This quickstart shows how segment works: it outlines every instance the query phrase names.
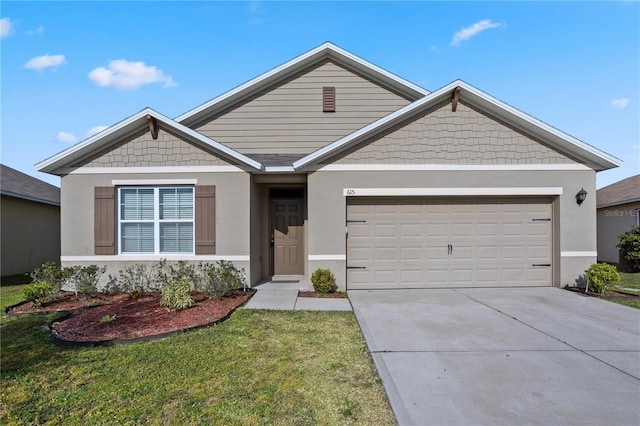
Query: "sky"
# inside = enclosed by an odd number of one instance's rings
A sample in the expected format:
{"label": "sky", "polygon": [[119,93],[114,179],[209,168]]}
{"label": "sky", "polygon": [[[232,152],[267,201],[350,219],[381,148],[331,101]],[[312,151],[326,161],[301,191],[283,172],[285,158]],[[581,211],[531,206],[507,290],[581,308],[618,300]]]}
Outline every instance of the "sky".
{"label": "sky", "polygon": [[5,165],[59,186],[60,178],[36,171],[35,164],[148,107],[173,118],[327,41],[433,92],[459,78],[496,98],[623,161],[622,167],[597,173],[597,188],[640,173],[640,1],[582,2],[269,2],[128,2],[0,1],[0,161]]}

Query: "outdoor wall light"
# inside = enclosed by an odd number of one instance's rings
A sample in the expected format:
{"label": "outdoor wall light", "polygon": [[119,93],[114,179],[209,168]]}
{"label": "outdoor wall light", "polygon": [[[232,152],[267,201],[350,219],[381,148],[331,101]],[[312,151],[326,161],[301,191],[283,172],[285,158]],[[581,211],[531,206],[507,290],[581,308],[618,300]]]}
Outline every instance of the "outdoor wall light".
{"label": "outdoor wall light", "polygon": [[587,190],[586,192],[583,187],[575,196],[577,204],[580,205],[583,203],[586,198],[587,194]]}

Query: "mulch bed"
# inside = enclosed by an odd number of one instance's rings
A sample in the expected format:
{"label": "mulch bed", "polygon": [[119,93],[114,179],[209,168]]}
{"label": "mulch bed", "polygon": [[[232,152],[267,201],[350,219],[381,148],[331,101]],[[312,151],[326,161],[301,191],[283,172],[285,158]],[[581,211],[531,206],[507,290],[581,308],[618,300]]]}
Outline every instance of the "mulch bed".
{"label": "mulch bed", "polygon": [[631,294],[615,291],[610,291],[604,294],[596,293],[590,291],[586,293],[584,288],[572,287],[565,288],[570,291],[574,292],[604,299],[619,300],[636,300],[640,299],[640,295]]}
{"label": "mulch bed", "polygon": [[323,293],[318,293],[314,291],[299,291],[298,296],[301,297],[324,298],[347,298],[347,297],[344,293],[338,292],[333,292],[322,294]]}
{"label": "mulch bed", "polygon": [[[237,290],[230,296],[217,300],[208,299],[197,293],[192,296],[196,303],[190,308],[178,311],[170,311],[160,305],[161,293],[150,293],[135,300],[127,294],[98,294],[89,299],[80,299],[73,293],[64,293],[61,298],[40,308],[35,308],[31,302],[21,304],[7,310],[7,315],[59,312],[67,312],[71,315],[54,322],[50,325],[54,338],[62,342],[93,343],[118,342],[158,336],[165,336],[172,333],[200,327],[218,322],[226,318],[237,308],[241,306],[249,300],[254,292],[244,292]],[[114,316],[114,320],[106,322],[105,318]]]}

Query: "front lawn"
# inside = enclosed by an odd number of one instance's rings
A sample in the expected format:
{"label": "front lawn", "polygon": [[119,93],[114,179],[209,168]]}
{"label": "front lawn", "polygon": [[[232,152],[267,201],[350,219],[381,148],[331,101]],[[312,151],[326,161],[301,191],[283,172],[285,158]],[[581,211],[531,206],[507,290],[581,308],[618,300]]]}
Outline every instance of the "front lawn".
{"label": "front lawn", "polygon": [[[222,424],[245,425],[272,424],[391,424],[395,422],[362,335],[352,312],[267,311],[241,309],[220,325],[156,341],[120,346],[93,348],[61,348],[53,345],[44,324],[56,315],[35,315],[4,319],[2,326],[0,424]],[[2,305],[8,304],[3,287]]]}
{"label": "front lawn", "polygon": [[[633,273],[623,272],[619,272],[621,278],[621,282],[615,288],[626,293],[635,294],[640,295],[640,272]],[[640,300],[611,300],[614,302],[640,309]]]}

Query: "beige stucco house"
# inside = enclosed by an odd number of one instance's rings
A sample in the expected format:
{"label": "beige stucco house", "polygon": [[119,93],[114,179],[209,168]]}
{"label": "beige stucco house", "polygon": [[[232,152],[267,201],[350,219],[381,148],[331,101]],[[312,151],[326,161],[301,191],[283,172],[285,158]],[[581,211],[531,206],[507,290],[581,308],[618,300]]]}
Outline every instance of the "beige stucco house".
{"label": "beige stucco house", "polygon": [[0,201],[1,249],[0,253],[1,275],[6,276],[26,273],[48,261],[59,262],[61,253],[60,216],[60,189],[54,186],[4,165],[0,165]]}
{"label": "beige stucco house", "polygon": [[[328,42],[173,119],[151,109],[142,110],[100,133],[38,164],[39,170],[62,176],[62,264],[104,264],[113,270],[135,262],[154,262],[159,259],[199,261],[229,260],[245,270],[252,286],[273,276],[309,276],[316,268],[331,268],[341,289],[571,285],[596,258],[595,172],[618,166],[621,161],[544,123],[460,80],[430,92]],[[576,193],[584,188],[589,194],[583,204],[576,203]]]}
{"label": "beige stucco house", "polygon": [[597,190],[596,198],[597,206],[597,242],[598,260],[616,264],[620,263],[619,250],[616,246],[619,241],[618,236],[628,231],[635,225],[640,225],[640,174],[622,180]]}

